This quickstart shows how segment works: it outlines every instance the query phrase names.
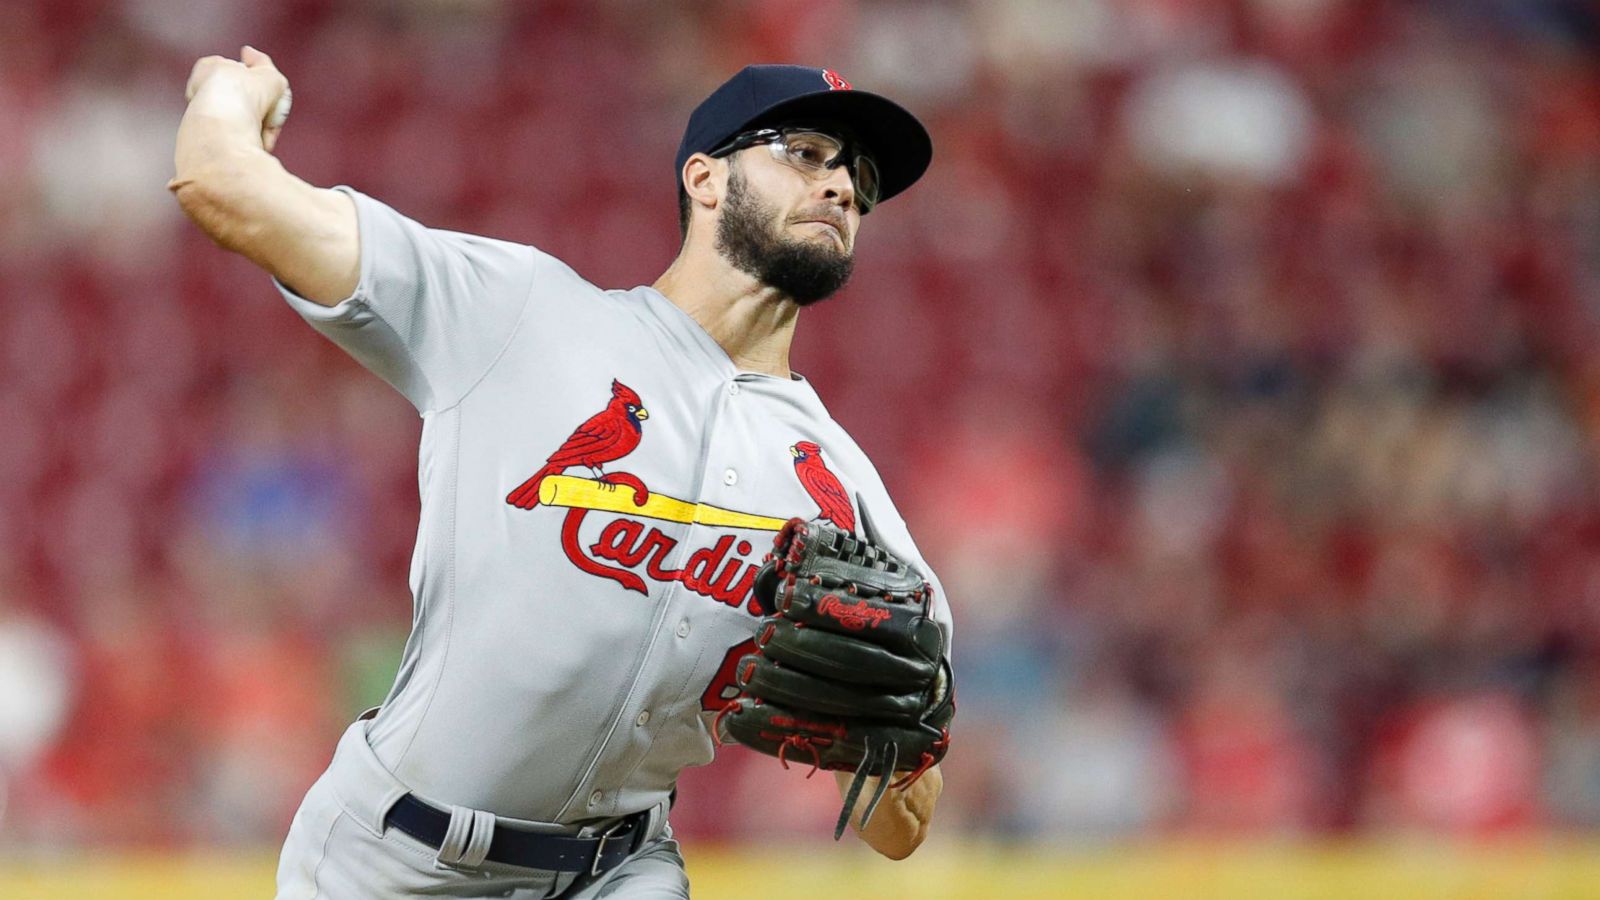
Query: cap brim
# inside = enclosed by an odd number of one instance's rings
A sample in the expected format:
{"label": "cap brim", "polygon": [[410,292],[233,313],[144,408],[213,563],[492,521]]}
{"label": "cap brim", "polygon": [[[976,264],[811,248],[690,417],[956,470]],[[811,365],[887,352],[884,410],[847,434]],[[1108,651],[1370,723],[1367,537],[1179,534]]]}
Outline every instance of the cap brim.
{"label": "cap brim", "polygon": [[768,108],[745,123],[740,130],[789,122],[808,124],[838,123],[851,130],[869,151],[877,165],[882,183],[878,202],[883,202],[908,188],[922,176],[931,162],[932,150],[931,138],[926,129],[914,115],[896,103],[880,95],[858,90],[818,91],[787,100]]}

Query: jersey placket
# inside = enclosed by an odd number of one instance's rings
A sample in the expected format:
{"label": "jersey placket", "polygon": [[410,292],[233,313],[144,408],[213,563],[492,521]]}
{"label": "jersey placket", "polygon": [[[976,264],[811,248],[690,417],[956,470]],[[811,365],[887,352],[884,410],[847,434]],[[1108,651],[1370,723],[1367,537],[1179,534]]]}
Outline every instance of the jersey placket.
{"label": "jersey placket", "polygon": [[[687,656],[686,668],[693,669],[704,654],[692,651],[699,642],[688,644],[682,653],[658,652],[666,630],[674,640],[684,640],[696,635],[691,623],[696,617],[695,603],[704,602],[683,589],[681,580],[660,584],[660,594],[654,603],[648,641],[623,698],[607,728],[605,737],[565,805],[563,814],[580,801],[591,815],[608,815],[615,807],[617,793],[626,788],[625,776],[636,770],[651,745],[651,733],[662,725],[655,708],[682,699],[649,692],[652,685],[659,691],[684,683],[685,675],[657,670]],[[697,503],[721,504],[715,494],[734,465],[719,464],[719,423],[726,419],[727,404],[741,393],[736,376],[717,387],[715,399],[708,406],[697,462],[698,479],[691,493]],[[681,572],[688,556],[704,543],[706,536],[720,531],[692,521],[662,564]],[[683,715],[698,715],[693,705]]]}

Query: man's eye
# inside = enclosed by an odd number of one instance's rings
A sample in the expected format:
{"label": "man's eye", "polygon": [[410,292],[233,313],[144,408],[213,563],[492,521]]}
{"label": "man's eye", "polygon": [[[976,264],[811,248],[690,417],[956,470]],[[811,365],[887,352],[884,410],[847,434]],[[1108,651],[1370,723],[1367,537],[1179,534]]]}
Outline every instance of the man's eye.
{"label": "man's eye", "polygon": [[831,159],[827,148],[820,144],[813,141],[795,141],[788,144],[788,150],[795,158],[808,164],[820,166],[825,164]]}

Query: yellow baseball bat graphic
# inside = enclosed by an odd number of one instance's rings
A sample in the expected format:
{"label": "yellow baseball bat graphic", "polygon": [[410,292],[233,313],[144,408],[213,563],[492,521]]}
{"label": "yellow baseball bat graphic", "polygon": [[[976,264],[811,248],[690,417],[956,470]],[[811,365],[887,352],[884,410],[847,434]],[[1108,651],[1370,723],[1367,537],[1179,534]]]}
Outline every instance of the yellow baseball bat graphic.
{"label": "yellow baseball bat graphic", "polygon": [[563,475],[550,475],[540,483],[539,502],[545,506],[575,508],[620,513],[660,520],[720,527],[779,531],[788,520],[733,511],[705,504],[693,504],[677,498],[652,492],[643,506],[634,505],[634,490],[626,485],[611,485],[588,479]]}

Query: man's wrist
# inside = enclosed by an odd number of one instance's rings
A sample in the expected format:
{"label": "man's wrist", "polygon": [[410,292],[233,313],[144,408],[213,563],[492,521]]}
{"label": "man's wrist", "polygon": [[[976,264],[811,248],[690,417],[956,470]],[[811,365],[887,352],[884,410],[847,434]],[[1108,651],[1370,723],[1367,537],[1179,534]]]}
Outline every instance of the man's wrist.
{"label": "man's wrist", "polygon": [[259,144],[262,127],[262,118],[253,99],[241,85],[213,78],[201,87],[190,101],[186,115],[208,119],[230,131],[236,131],[242,136],[253,136]]}

